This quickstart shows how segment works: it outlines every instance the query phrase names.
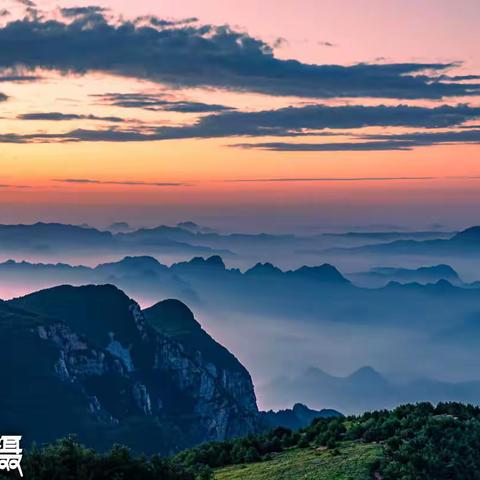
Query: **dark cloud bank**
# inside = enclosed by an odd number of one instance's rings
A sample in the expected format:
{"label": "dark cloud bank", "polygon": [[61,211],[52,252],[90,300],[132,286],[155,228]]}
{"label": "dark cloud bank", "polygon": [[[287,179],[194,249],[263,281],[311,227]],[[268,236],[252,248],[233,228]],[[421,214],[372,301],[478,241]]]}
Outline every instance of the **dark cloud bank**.
{"label": "dark cloud bank", "polygon": [[18,115],[17,119],[26,120],[30,120],[37,121],[35,120],[50,121],[58,121],[81,120],[88,120],[103,121],[115,123],[120,123],[124,121],[122,118],[109,116],[98,116],[90,114],[88,115],[72,114],[68,114],[57,112],[39,112],[35,113],[29,113]]}
{"label": "dark cloud bank", "polygon": [[480,91],[480,85],[442,77],[443,71],[455,65],[443,63],[356,64],[351,66],[306,64],[295,60],[283,60],[275,57],[271,46],[260,40],[226,26],[200,25],[189,19],[177,23],[152,17],[129,21],[125,20],[109,21],[99,7],[63,9],[64,20],[47,19],[38,14],[8,23],[0,29],[0,68],[11,68],[20,65],[33,69],[37,67],[77,73],[97,71],[161,82],[176,86],[215,87],[277,95],[288,95],[317,98],[350,97],[380,97],[413,99],[420,98],[437,99],[443,97],[477,95]]}
{"label": "dark cloud bank", "polygon": [[[276,110],[255,112],[226,111],[201,117],[193,125],[150,127],[141,126],[124,129],[113,128],[100,130],[78,129],[63,133],[41,133],[21,135],[7,134],[0,135],[0,141],[16,143],[63,141],[98,141],[121,142],[198,138],[253,137],[275,136],[284,137],[300,137],[324,135],[336,135],[324,129],[356,129],[369,126],[382,127],[410,127],[432,129],[452,127],[480,117],[480,108],[465,105],[443,106],[432,108],[402,105],[396,106],[344,106],[308,105],[303,107],[290,107]],[[417,146],[441,143],[475,143],[479,141],[480,129],[464,129],[459,131],[441,132],[434,131],[421,133],[394,135],[358,135],[354,142],[324,143],[289,143],[288,142],[240,144],[235,145],[244,148],[257,148],[273,150],[294,151],[369,150],[409,149]],[[59,120],[71,118],[58,113],[47,114],[26,114],[24,118]],[[91,119],[106,119],[111,117],[100,117],[86,116]]]}
{"label": "dark cloud bank", "polygon": [[348,151],[374,151],[397,150],[410,150],[416,147],[439,145],[458,144],[480,144],[480,129],[440,132],[420,132],[408,134],[365,135],[358,137],[362,142],[314,143],[297,143],[281,142],[247,143],[233,145],[236,147],[251,149],[260,149],[274,151],[295,152]]}

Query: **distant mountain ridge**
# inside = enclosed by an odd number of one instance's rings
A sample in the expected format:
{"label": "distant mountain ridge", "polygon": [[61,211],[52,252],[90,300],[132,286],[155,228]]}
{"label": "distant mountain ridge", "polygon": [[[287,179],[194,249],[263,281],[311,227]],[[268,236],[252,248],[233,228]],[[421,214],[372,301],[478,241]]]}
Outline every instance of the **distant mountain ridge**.
{"label": "distant mountain ridge", "polygon": [[[480,304],[475,284],[463,284],[454,270],[447,266],[413,269],[380,269],[366,275],[378,283],[374,289],[357,286],[355,275],[347,275],[355,284],[331,265],[307,266],[285,271],[269,263],[259,263],[243,272],[236,268],[228,268],[220,256],[214,255],[206,258],[197,257],[167,266],[150,256],[126,257],[119,261],[101,264],[96,267],[71,266],[64,264],[37,264],[9,261],[0,264],[0,283],[33,289],[43,288],[64,283],[79,285],[87,283],[99,284],[108,283],[114,284],[133,297],[141,298],[144,305],[152,304],[159,298],[177,298],[192,305],[217,304],[216,311],[226,308],[257,313],[303,315],[302,305],[310,305],[304,313],[313,314],[318,310],[323,316],[334,315],[335,321],[350,321],[349,309],[344,308],[347,303],[351,304],[357,322],[366,317],[364,312],[369,313],[368,318],[382,318],[384,324],[391,322],[390,317],[405,319],[411,317],[411,308],[417,309],[420,321],[423,311],[429,312],[434,305],[450,302],[451,315],[456,307],[458,316],[465,309],[472,313]],[[448,310],[441,306],[437,323],[441,325],[440,317],[450,314]],[[301,291],[301,297],[290,294]],[[243,302],[242,298],[249,298],[250,302]]]}
{"label": "distant mountain ridge", "polygon": [[440,264],[439,265],[425,266],[414,269],[395,267],[375,267],[368,271],[347,274],[347,277],[355,283],[361,286],[374,287],[382,287],[393,281],[400,283],[412,283],[416,282],[422,284],[435,283],[441,280],[446,280],[455,285],[462,286],[463,282],[459,275],[450,265]]}
{"label": "distant mountain ridge", "polygon": [[396,240],[391,242],[360,246],[333,248],[327,250],[328,253],[357,254],[365,253],[381,255],[391,254],[400,255],[408,254],[429,256],[436,255],[480,255],[480,226],[473,226],[453,235],[449,238],[418,240]]}
{"label": "distant mountain ridge", "polygon": [[343,415],[338,411],[330,409],[313,410],[300,403],[296,403],[292,409],[287,409],[276,411],[270,410],[265,412],[261,412],[262,419],[266,424],[268,428],[274,428],[279,426],[296,430],[309,426],[315,419],[320,418],[326,419],[336,417],[342,417]]}
{"label": "distant mountain ridge", "polygon": [[119,252],[125,254],[151,255],[156,254],[195,255],[195,254],[248,255],[254,252],[257,259],[265,258],[264,254],[274,252],[280,257],[293,251],[297,254],[303,255],[309,252],[315,255],[335,245],[344,248],[381,244],[394,240],[398,241],[448,238],[455,233],[433,231],[429,232],[358,232],[339,234],[302,235],[258,233],[220,233],[191,221],[179,222],[176,226],[161,225],[156,227],[133,229],[125,222],[116,222],[104,230],[84,225],[77,225],[41,222],[25,225],[0,225],[0,248],[13,253],[41,253],[52,256],[69,251],[74,248],[80,248],[83,253]]}
{"label": "distant mountain ridge", "polygon": [[346,376],[337,376],[331,375],[317,368],[312,367],[296,378],[283,377],[275,379],[264,390],[264,397],[267,401],[288,403],[294,396],[297,400],[313,406],[322,404],[329,405],[347,414],[354,413],[360,413],[371,408],[381,409],[390,408],[405,403],[412,403],[426,401],[436,403],[440,401],[456,401],[480,405],[480,381],[462,382],[452,383],[425,378],[401,382],[393,382],[371,367],[363,367]]}

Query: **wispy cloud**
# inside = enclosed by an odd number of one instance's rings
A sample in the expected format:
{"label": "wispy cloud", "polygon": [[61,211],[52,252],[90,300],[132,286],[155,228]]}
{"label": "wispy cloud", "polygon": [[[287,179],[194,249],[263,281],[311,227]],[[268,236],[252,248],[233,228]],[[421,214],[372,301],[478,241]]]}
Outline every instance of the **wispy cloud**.
{"label": "wispy cloud", "polygon": [[142,186],[165,187],[179,187],[192,186],[192,184],[184,182],[158,182],[136,181],[127,180],[123,181],[111,180],[99,180],[95,179],[75,178],[65,178],[61,179],[51,179],[55,182],[77,184],[109,185],[130,186],[137,186],[144,187]]}
{"label": "wispy cloud", "polygon": [[[7,143],[51,142],[60,141],[81,141],[132,142],[198,138],[255,137],[297,137],[330,136],[339,135],[333,131],[340,129],[351,130],[366,127],[414,127],[436,129],[456,126],[473,119],[480,117],[480,108],[466,105],[449,106],[445,105],[432,108],[402,105],[394,106],[340,106],[308,105],[303,107],[291,107],[275,110],[253,112],[227,111],[201,117],[194,123],[181,126],[157,126],[148,125],[134,126],[124,129],[113,128],[96,130],[86,129],[78,129],[63,133],[6,134],[0,135],[0,142]],[[408,149],[421,144],[421,137],[415,138],[404,135],[357,135],[354,141],[339,143],[290,143],[286,142],[256,143],[244,143],[233,145],[240,147],[287,151],[382,150]],[[115,121],[115,117],[73,116],[71,118],[59,113],[26,114],[25,119],[48,119],[52,120],[73,119],[99,119]],[[460,143],[474,143],[476,129],[471,129],[451,134]],[[442,143],[444,134],[439,132],[437,136],[425,137],[423,141],[430,138],[433,143]]]}
{"label": "wispy cloud", "polygon": [[24,189],[31,188],[31,186],[29,185],[23,185],[5,184],[0,184],[0,188],[3,189]]}
{"label": "wispy cloud", "polygon": [[197,113],[220,112],[234,109],[232,107],[216,104],[209,104],[201,102],[182,100],[168,100],[165,95],[159,94],[158,95],[142,93],[108,93],[101,95],[93,95],[91,96],[98,99],[103,103],[110,105],[127,108],[138,108],[151,111],[166,111],[184,113]]}
{"label": "wispy cloud", "polygon": [[86,16],[94,14],[101,14],[109,10],[100,6],[87,6],[85,7],[69,7],[61,8],[60,11],[63,16],[69,18],[69,17]]}
{"label": "wispy cloud", "polygon": [[21,120],[27,120],[36,121],[40,120],[47,121],[59,121],[82,120],[87,120],[102,121],[116,123],[120,123],[126,121],[120,117],[106,116],[98,116],[90,114],[89,115],[75,114],[68,114],[57,112],[37,112],[35,113],[27,113],[18,115],[17,118]]}
{"label": "wispy cloud", "polygon": [[368,135],[358,136],[355,141],[347,142],[307,143],[279,142],[247,143],[236,144],[230,146],[248,149],[257,149],[274,151],[293,152],[321,152],[344,151],[381,151],[412,150],[413,148],[440,145],[471,144],[480,144],[480,129],[462,130],[455,130],[444,132],[421,132],[405,134]]}
{"label": "wispy cloud", "polygon": [[356,151],[378,151],[401,150],[410,150],[415,146],[410,142],[396,142],[382,141],[360,142],[357,141],[353,142],[312,143],[271,142],[253,143],[241,143],[230,145],[231,147],[247,149],[255,149],[282,152],[313,152]]}
{"label": "wispy cloud", "polygon": [[400,176],[398,177],[327,177],[305,178],[264,178],[242,179],[233,179],[223,180],[227,183],[270,183],[268,182],[277,183],[306,182],[368,182],[377,181],[381,182],[409,180],[433,180],[441,177],[429,176],[414,177],[404,176]]}
{"label": "wispy cloud", "polygon": [[318,44],[322,46],[329,47],[336,47],[337,45],[328,41],[319,41]]}
{"label": "wispy cloud", "polygon": [[25,6],[27,7],[36,8],[36,3],[31,0],[14,0],[15,2]]}
{"label": "wispy cloud", "polygon": [[13,83],[26,82],[31,82],[36,81],[41,79],[41,77],[40,76],[32,75],[0,75],[0,82],[9,82]]}

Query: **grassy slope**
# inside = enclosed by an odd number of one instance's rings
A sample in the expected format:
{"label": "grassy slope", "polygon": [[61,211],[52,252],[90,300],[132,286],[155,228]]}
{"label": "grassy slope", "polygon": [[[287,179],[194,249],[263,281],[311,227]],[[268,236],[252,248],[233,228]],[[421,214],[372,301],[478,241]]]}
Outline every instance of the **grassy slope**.
{"label": "grassy slope", "polygon": [[215,480],[370,480],[370,466],[374,460],[380,457],[382,453],[382,447],[374,444],[346,443],[339,448],[340,455],[332,455],[331,451],[325,450],[321,451],[311,448],[290,450],[277,455],[271,460],[254,464],[240,465],[219,469],[215,475]]}

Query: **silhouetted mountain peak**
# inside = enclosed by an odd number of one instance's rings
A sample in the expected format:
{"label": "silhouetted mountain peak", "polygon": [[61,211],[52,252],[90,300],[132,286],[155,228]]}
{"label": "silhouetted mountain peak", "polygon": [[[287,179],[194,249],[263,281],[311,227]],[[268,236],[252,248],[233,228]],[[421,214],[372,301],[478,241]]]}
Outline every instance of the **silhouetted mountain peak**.
{"label": "silhouetted mountain peak", "polygon": [[264,263],[260,263],[260,262],[245,272],[246,275],[270,275],[283,274],[282,270],[277,267],[271,263],[268,262]]}
{"label": "silhouetted mountain peak", "polygon": [[214,255],[205,259],[204,257],[193,257],[190,261],[186,262],[181,262],[175,265],[181,265],[200,266],[213,267],[223,269],[225,269],[225,264],[222,258],[218,255]]}
{"label": "silhouetted mountain peak", "polygon": [[329,374],[323,370],[317,367],[315,367],[311,366],[306,369],[305,373],[305,377],[308,378],[316,379],[321,378],[334,378]]}
{"label": "silhouetted mountain peak", "polygon": [[420,271],[427,271],[434,272],[440,275],[442,275],[446,277],[454,277],[458,278],[458,274],[450,265],[444,264],[438,264],[440,265],[436,265],[429,267],[421,267],[417,270]]}
{"label": "silhouetted mountain peak", "polygon": [[366,382],[370,383],[374,382],[379,383],[386,383],[385,378],[378,372],[373,368],[369,366],[364,366],[355,371],[347,377],[350,381],[361,382]]}
{"label": "silhouetted mountain peak", "polygon": [[102,266],[113,265],[135,268],[156,268],[160,266],[163,266],[158,260],[153,257],[149,256],[127,256],[117,262],[98,265],[100,269]]}
{"label": "silhouetted mountain peak", "polygon": [[111,224],[108,228],[108,230],[109,230],[116,233],[119,232],[127,232],[131,230],[131,226],[126,222],[121,221],[119,222],[115,222]]}
{"label": "silhouetted mountain peak", "polygon": [[435,284],[435,286],[440,288],[447,289],[455,288],[448,280],[444,279],[439,279]]}
{"label": "silhouetted mountain peak", "polygon": [[313,410],[307,407],[305,404],[301,403],[295,403],[292,409],[293,412],[297,415],[302,415],[307,414],[313,412]]}
{"label": "silhouetted mountain peak", "polygon": [[198,228],[199,226],[198,224],[192,221],[186,221],[177,223],[177,224],[178,227],[191,229],[192,228]]}
{"label": "silhouetted mountain peak", "polygon": [[225,268],[225,265],[223,259],[218,255],[214,255],[207,258],[206,262],[209,266],[210,265],[218,267]]}
{"label": "silhouetted mountain peak", "polygon": [[480,226],[474,226],[466,229],[460,232],[453,237],[453,240],[457,241],[476,242],[480,242]]}
{"label": "silhouetted mountain peak", "polygon": [[328,409],[314,410],[310,408],[306,405],[302,403],[295,403],[292,409],[293,413],[301,420],[305,419],[307,424],[311,422],[313,418],[326,418],[330,417],[343,416],[340,412],[332,409]]}
{"label": "silhouetted mountain peak", "polygon": [[292,409],[287,409],[275,411],[271,410],[266,412],[261,412],[263,419],[270,428],[283,427],[295,430],[309,426],[314,419],[321,418],[342,417],[343,415],[338,411],[330,409],[314,410],[301,403],[296,403]]}
{"label": "silhouetted mountain peak", "polygon": [[319,281],[327,283],[346,284],[350,283],[335,267],[329,264],[324,264],[319,266],[303,266],[296,270],[288,272],[288,274],[298,277],[302,277]]}

